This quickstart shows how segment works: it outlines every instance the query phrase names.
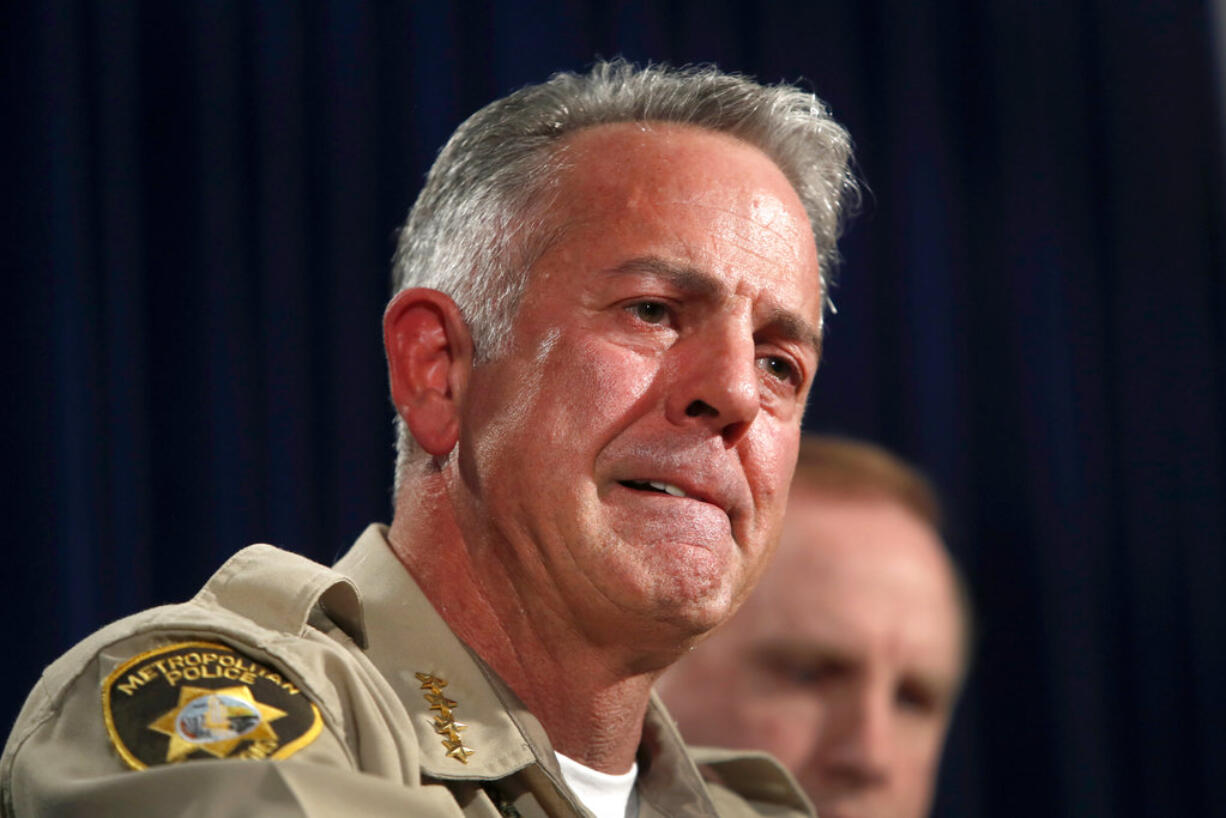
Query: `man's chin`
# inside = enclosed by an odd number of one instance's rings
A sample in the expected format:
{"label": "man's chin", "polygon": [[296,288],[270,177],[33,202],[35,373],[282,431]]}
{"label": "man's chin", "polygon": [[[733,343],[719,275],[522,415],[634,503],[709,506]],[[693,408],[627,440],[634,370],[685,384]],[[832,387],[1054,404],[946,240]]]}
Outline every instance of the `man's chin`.
{"label": "man's chin", "polygon": [[712,595],[674,599],[671,609],[661,613],[660,620],[667,625],[675,635],[676,644],[682,649],[686,651],[703,640],[718,626],[730,618],[733,609],[728,593],[723,592]]}
{"label": "man's chin", "polygon": [[727,619],[729,606],[725,595],[712,597],[686,598],[671,597],[664,599],[656,598],[644,606],[637,617],[637,634],[625,627],[619,628],[615,635],[622,641],[633,645],[645,656],[645,661],[656,669],[662,669],[683,656],[709,635],[712,630]]}

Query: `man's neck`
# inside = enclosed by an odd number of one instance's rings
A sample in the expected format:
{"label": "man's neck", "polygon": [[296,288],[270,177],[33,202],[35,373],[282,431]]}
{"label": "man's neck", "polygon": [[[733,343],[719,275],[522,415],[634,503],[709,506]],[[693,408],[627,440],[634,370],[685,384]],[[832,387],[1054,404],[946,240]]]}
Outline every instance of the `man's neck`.
{"label": "man's neck", "polygon": [[653,683],[667,662],[646,660],[630,647],[612,650],[608,645],[595,645],[580,632],[566,614],[542,603],[527,582],[510,575],[503,563],[493,558],[475,559],[472,552],[488,554],[491,550],[468,548],[442,486],[437,484],[403,492],[388,536],[395,553],[454,632],[494,670],[541,723],[556,751],[599,771],[615,774],[628,771],[635,758]]}

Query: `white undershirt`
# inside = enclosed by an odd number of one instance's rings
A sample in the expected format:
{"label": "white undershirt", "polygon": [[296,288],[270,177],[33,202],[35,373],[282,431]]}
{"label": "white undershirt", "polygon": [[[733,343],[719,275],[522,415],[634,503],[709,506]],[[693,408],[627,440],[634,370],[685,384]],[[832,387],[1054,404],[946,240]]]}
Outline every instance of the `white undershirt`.
{"label": "white undershirt", "polygon": [[637,762],[633,763],[629,771],[623,774],[607,774],[581,764],[562,754],[555,751],[564,780],[580,802],[598,818],[632,818],[638,814],[637,798],[632,799],[637,772]]}

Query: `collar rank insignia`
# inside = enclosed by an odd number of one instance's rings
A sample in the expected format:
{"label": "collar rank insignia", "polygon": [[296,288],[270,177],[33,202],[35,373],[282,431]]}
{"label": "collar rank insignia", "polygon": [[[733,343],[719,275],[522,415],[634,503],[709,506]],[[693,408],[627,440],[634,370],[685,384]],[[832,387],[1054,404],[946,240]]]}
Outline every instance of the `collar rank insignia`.
{"label": "collar rank insignia", "polygon": [[103,716],[111,742],[125,762],[134,769],[205,758],[283,759],[310,744],[323,729],[319,709],[289,680],[270,667],[245,656],[223,644],[207,642],[181,642],[140,654],[119,666],[104,681],[102,691]]}
{"label": "collar rank insignia", "polygon": [[457,702],[446,697],[441,691],[448,685],[446,680],[432,674],[417,672],[416,677],[421,683],[421,690],[426,691],[423,695],[432,710],[437,711],[439,715],[433,718],[433,726],[436,733],[443,737],[442,742],[447,757],[455,759],[464,764],[468,764],[468,758],[476,751],[464,745],[459,733],[466,728],[466,724],[455,721],[453,710],[458,706]]}

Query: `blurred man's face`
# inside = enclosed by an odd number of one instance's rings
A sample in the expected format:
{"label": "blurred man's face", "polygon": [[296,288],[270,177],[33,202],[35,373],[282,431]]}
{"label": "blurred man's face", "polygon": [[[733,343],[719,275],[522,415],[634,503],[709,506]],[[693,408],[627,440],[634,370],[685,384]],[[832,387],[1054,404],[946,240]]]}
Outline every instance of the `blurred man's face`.
{"label": "blurred man's face", "polygon": [[962,623],[949,563],[932,529],[894,501],[824,494],[800,486],[793,491],[778,556],[741,612],[665,676],[660,688],[684,735],[690,743],[766,749],[792,770],[824,818],[920,818],[928,812],[937,766],[963,666]]}
{"label": "blurred man's face", "polygon": [[803,206],[783,174],[762,152],[732,137],[684,126],[623,124],[593,127],[568,137],[566,160],[554,213],[555,237],[531,269],[505,356],[473,370],[461,431],[461,468],[479,529],[468,541],[487,543],[508,567],[516,586],[537,589],[535,600],[600,644],[650,639],[654,628],[664,645],[675,646],[723,620],[753,584],[777,540],[796,454],[803,406],[817,363],[817,336],[822,301],[815,244]]}

